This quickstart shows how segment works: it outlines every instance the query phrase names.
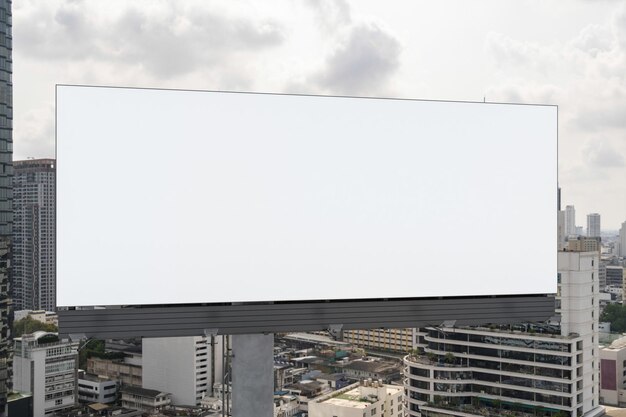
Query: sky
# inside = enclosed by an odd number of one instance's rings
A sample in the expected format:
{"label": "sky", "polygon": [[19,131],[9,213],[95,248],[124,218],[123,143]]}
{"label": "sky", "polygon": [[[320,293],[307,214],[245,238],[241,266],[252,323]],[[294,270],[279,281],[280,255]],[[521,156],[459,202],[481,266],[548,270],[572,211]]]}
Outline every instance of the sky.
{"label": "sky", "polygon": [[602,230],[617,230],[626,219],[626,0],[444,0],[430,1],[320,0],[269,0],[265,1],[199,0],[21,0],[13,2],[14,159],[54,156],[54,87],[56,83],[371,96],[455,100],[557,104],[559,108],[559,177],[563,203],[576,205],[577,225],[586,226],[585,215],[594,211],[602,214]]}

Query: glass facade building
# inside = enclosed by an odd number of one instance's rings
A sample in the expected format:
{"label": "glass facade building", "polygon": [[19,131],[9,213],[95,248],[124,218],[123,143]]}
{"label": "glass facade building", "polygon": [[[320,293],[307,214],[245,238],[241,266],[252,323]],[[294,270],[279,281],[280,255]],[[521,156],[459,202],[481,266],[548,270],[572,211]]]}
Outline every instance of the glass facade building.
{"label": "glass facade building", "polygon": [[10,329],[12,320],[9,276],[10,272],[12,223],[13,218],[12,195],[12,177],[13,173],[12,160],[12,122],[13,118],[12,89],[12,7],[11,0],[0,0],[0,322],[0,416],[6,415],[7,394],[10,388],[11,353],[10,346]]}
{"label": "glass facade building", "polygon": [[55,214],[56,210],[55,199],[55,159],[30,159],[23,161],[14,161],[13,192],[14,219],[13,224],[11,285],[13,310],[17,311],[22,310],[38,310],[55,311],[56,303]]}

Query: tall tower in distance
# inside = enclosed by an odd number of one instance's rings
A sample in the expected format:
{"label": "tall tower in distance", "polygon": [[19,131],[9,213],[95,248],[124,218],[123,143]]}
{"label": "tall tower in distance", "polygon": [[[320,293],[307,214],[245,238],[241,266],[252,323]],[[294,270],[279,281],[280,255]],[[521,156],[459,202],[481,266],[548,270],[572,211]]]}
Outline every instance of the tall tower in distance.
{"label": "tall tower in distance", "polygon": [[12,314],[9,276],[10,272],[12,225],[13,218],[12,195],[12,177],[13,173],[12,160],[12,120],[13,116],[12,93],[12,4],[11,0],[0,0],[0,416],[7,416],[7,395],[10,388],[11,353],[10,348],[10,328],[12,324]]}
{"label": "tall tower in distance", "polygon": [[39,310],[54,311],[56,307],[55,234],[55,181],[56,171],[54,159],[30,159],[23,161],[14,161],[14,175],[13,180],[14,210],[12,250],[13,254],[12,275],[13,310]]}
{"label": "tall tower in distance", "polygon": [[623,257],[626,258],[626,220],[622,225],[622,226],[619,230],[619,253],[618,255]]}
{"label": "tall tower in distance", "polygon": [[587,215],[587,237],[601,237],[601,231],[600,214],[596,213],[592,213]]}
{"label": "tall tower in distance", "polygon": [[567,205],[565,211],[565,232],[567,236],[571,236],[576,235],[575,209],[574,205]]}

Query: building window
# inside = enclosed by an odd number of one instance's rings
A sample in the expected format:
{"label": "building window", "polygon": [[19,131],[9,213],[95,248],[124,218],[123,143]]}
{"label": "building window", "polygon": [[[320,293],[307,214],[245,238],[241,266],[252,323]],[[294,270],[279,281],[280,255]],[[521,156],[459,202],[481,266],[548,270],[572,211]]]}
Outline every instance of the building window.
{"label": "building window", "polygon": [[372,416],[376,414],[377,410],[378,409],[374,408],[371,410],[371,414]]}

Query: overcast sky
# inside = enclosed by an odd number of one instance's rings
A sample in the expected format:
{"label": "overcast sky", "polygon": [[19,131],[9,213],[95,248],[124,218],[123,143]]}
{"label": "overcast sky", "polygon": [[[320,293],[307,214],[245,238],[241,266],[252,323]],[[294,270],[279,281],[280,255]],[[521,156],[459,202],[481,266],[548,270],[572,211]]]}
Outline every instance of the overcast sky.
{"label": "overcast sky", "polygon": [[54,156],[54,84],[63,83],[206,89],[403,97],[437,99],[559,104],[559,171],[564,203],[577,206],[577,224],[585,226],[586,213],[601,212],[603,229],[617,229],[626,218],[626,1],[608,0],[439,0],[435,1],[317,0],[278,0],[248,1],[214,0],[161,1],[153,0],[20,0],[14,2],[14,125],[15,159]]}

